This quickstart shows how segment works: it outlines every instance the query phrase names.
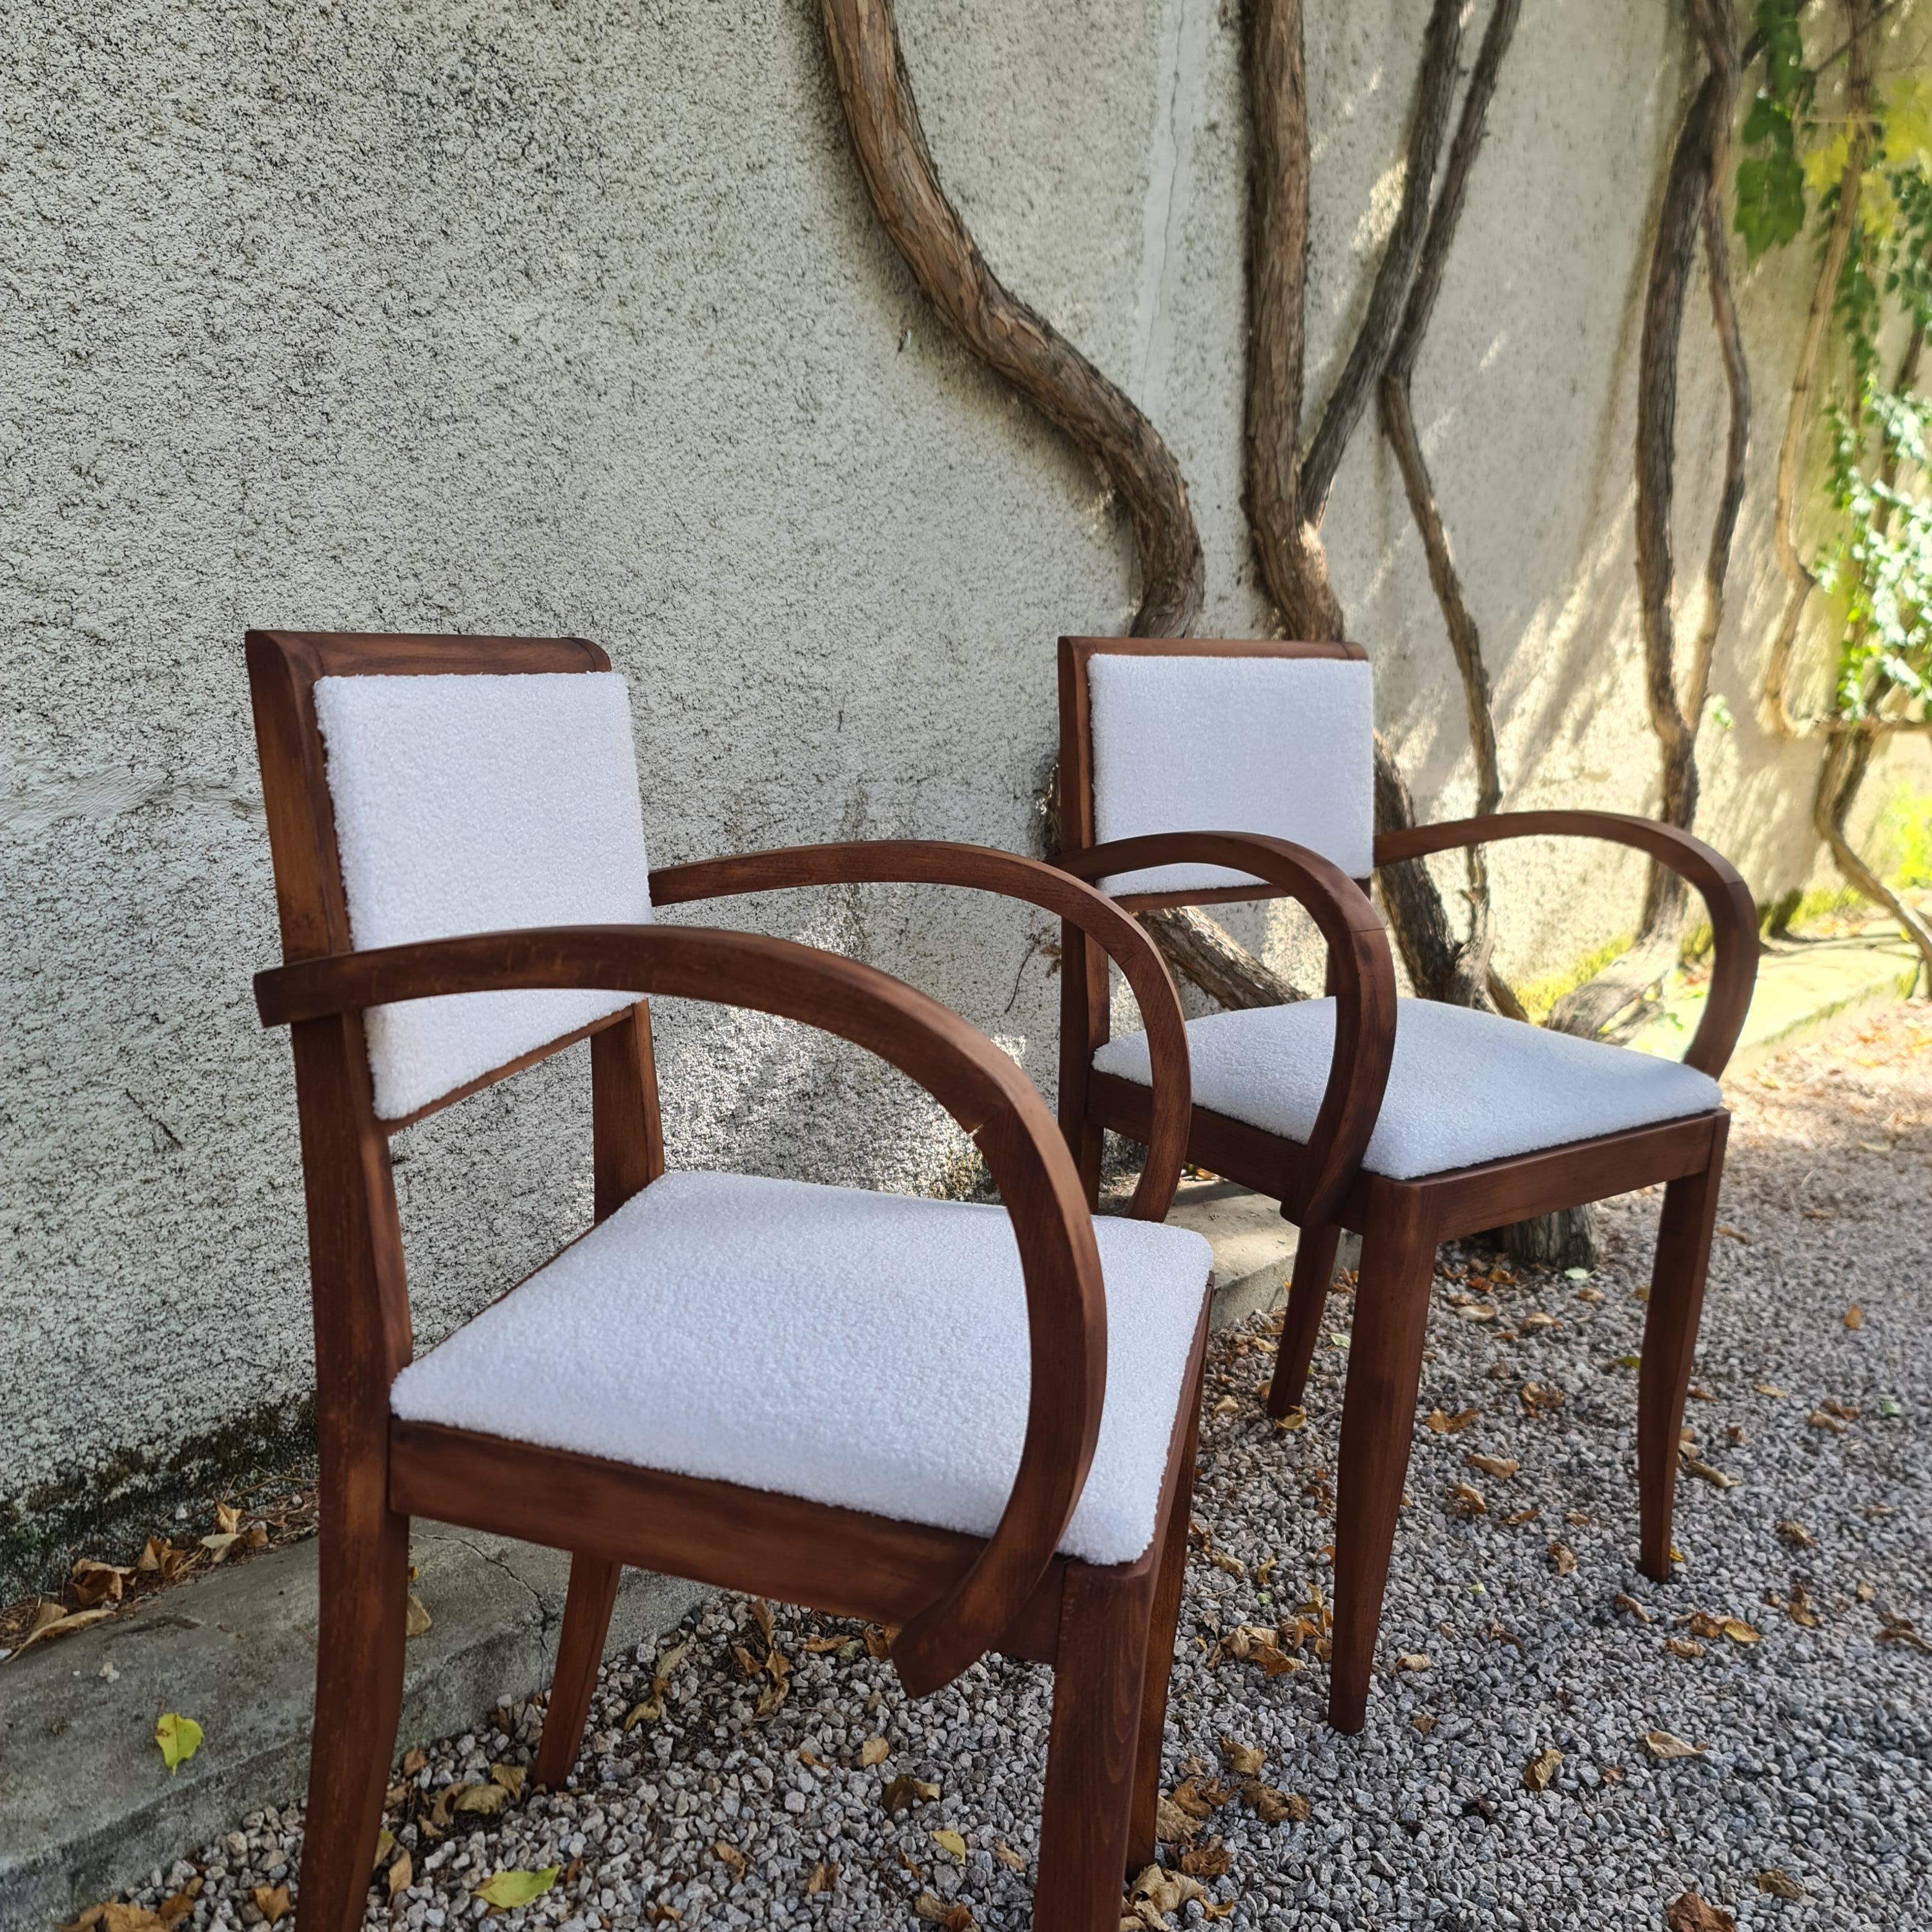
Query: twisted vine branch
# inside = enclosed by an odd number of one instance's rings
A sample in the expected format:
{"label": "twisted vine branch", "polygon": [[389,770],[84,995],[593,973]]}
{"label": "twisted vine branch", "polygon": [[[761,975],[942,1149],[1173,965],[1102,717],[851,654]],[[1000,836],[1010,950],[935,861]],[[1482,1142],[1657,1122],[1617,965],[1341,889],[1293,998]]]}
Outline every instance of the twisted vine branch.
{"label": "twisted vine branch", "polygon": [[[1638,413],[1635,445],[1636,566],[1643,641],[1646,709],[1661,748],[1661,819],[1689,830],[1700,792],[1695,749],[1744,482],[1750,430],[1750,394],[1731,282],[1722,203],[1742,60],[1732,0],[1688,0],[1688,12],[1708,66],[1672,148],[1651,254],[1640,355]],[[1705,567],[1706,608],[1681,698],[1676,662],[1675,571],[1672,537],[1677,380],[1686,298],[1700,242],[1707,262],[1713,317],[1726,370],[1730,407],[1724,477]],[[1686,905],[1682,881],[1654,863],[1650,869],[1636,946],[1556,1004],[1548,1022],[1554,1028],[1593,1038],[1676,965]]]}
{"label": "twisted vine branch", "polygon": [[862,176],[882,224],[926,296],[970,352],[1006,380],[1100,466],[1127,508],[1141,574],[1141,598],[1130,627],[1134,635],[1185,635],[1198,614],[1204,594],[1204,557],[1184,477],[1172,453],[1144,414],[1039,314],[1006,289],[991,270],[938,178],[907,74],[890,0],[823,0],[822,15],[832,71]]}

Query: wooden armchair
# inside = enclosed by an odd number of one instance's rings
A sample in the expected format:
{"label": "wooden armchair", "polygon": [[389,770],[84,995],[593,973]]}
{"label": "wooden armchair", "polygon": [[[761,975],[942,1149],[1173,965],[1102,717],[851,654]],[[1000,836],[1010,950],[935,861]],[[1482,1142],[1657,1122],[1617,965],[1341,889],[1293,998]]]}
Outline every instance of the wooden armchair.
{"label": "wooden armchair", "polygon": [[[1151,1856],[1162,1729],[1188,1525],[1210,1258],[1203,1240],[1160,1225],[1179,1173],[1189,1102],[1181,1014],[1161,962],[1127,916],[1064,872],[990,850],[913,842],[750,854],[647,874],[626,695],[601,650],[580,641],[250,633],[248,656],[286,963],[255,981],[263,1023],[292,1029],[314,1287],[322,1510],[316,1708],[299,1907],[304,1932],[349,1932],[362,1923],[400,1700],[409,1518],[418,1514],[569,1550],[572,1576],[536,1774],[556,1784],[577,1758],[621,1564],[635,1564],[896,1627],[892,1660],[912,1695],[942,1686],[990,1647],[1054,1666],[1057,1679],[1036,1890],[1041,1926],[1112,1932],[1125,1871]],[[1138,996],[1159,1068],[1148,1167],[1130,1217],[1094,1222],[1050,1114],[1010,1056],[935,1001],[866,965],[769,937],[650,923],[651,905],[793,885],[876,880],[957,884],[1031,901],[1065,919],[1118,960]],[[798,1020],[862,1046],[921,1083],[975,1138],[1000,1186],[1002,1209],[721,1174],[664,1173],[646,994],[736,1005]],[[596,1225],[435,1348],[416,1358],[388,1142],[398,1128],[586,1036],[590,1043]]]}
{"label": "wooden armchair", "polygon": [[[1706,1274],[1728,1124],[1718,1082],[1749,1007],[1757,950],[1755,906],[1736,871],[1696,838],[1646,819],[1585,811],[1515,813],[1372,835],[1371,675],[1361,651],[1350,645],[1064,638],[1059,647],[1064,868],[1102,884],[1123,910],[1294,896],[1310,912],[1329,947],[1329,997],[1284,1006],[1216,1013],[1187,1024],[1194,1102],[1187,1152],[1201,1166],[1277,1198],[1300,1232],[1268,1407],[1279,1416],[1301,1402],[1342,1228],[1363,1234],[1340,1444],[1330,1722],[1345,1732],[1360,1729],[1411,1441],[1434,1254],[1442,1240],[1660,1182],[1666,1187],[1638,1385],[1640,1562],[1649,1576],[1668,1577],[1678,1440]],[[1708,908],[1716,951],[1708,1006],[1682,1065],[1458,1007],[1396,998],[1387,940],[1364,893],[1373,868],[1454,848],[1529,836],[1589,836],[1636,847],[1686,878]],[[1061,1118],[1091,1198],[1105,1128],[1142,1139],[1153,1131],[1151,1041],[1108,1036],[1106,962],[1070,932],[1064,977]]]}

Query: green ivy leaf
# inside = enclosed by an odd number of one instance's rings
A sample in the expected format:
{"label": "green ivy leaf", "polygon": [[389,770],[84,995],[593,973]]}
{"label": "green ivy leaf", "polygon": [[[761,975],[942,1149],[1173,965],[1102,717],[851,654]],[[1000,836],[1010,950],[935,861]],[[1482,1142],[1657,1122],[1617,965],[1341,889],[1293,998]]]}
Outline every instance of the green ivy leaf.
{"label": "green ivy leaf", "polygon": [[1749,256],[1754,260],[1772,248],[1786,245],[1802,231],[1805,214],[1804,170],[1790,152],[1774,150],[1771,154],[1740,161],[1736,174],[1736,208],[1733,226],[1745,242]]}

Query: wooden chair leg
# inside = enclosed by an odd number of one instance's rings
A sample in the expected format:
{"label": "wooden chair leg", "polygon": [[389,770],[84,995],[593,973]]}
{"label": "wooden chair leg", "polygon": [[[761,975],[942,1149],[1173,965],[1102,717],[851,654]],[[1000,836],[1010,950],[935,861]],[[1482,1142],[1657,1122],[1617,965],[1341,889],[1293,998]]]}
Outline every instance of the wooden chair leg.
{"label": "wooden chair leg", "polygon": [[1338,1471],[1335,1586],[1329,1720],[1336,1730],[1352,1734],[1363,1727],[1384,1588],[1411,1448],[1436,1240],[1436,1216],[1426,1191],[1377,1180],[1371,1185],[1351,1341]]}
{"label": "wooden chair leg", "polygon": [[542,1786],[563,1785],[578,1756],[622,1566],[614,1561],[580,1552],[573,1556],[550,1700],[536,1762],[535,1781]]}
{"label": "wooden chair leg", "polygon": [[1126,1871],[1154,1586],[1150,1575],[1124,1582],[1118,1574],[1075,1564],[1066,1572],[1060,1621],[1034,1918],[1042,1932],[1116,1932]]}
{"label": "wooden chair leg", "polygon": [[1174,1659],[1174,1646],[1184,1586],[1198,1442],[1201,1393],[1198,1386],[1191,1392],[1192,1408],[1180,1474],[1166,1528],[1150,1612],[1132,1802],[1126,1870],[1136,1873],[1154,1859],[1166,1709]]}
{"label": "wooden chair leg", "polygon": [[391,1513],[381,1492],[378,1481],[340,1486],[350,1494],[324,1492],[320,1532],[316,1686],[304,1833],[298,1885],[302,1932],[356,1932],[364,1918],[402,1700],[407,1586],[409,1518]]}
{"label": "wooden chair leg", "polygon": [[1342,1230],[1334,1223],[1317,1223],[1300,1228],[1268,1406],[1270,1415],[1283,1417],[1302,1402],[1331,1283]]}
{"label": "wooden chair leg", "polygon": [[1640,1566],[1646,1575],[1660,1582],[1670,1579],[1672,1521],[1682,1420],[1705,1292],[1729,1122],[1720,1118],[1714,1132],[1709,1163],[1701,1172],[1671,1182],[1666,1186],[1648,1306],[1640,1372],[1638,1451],[1640,1518]]}

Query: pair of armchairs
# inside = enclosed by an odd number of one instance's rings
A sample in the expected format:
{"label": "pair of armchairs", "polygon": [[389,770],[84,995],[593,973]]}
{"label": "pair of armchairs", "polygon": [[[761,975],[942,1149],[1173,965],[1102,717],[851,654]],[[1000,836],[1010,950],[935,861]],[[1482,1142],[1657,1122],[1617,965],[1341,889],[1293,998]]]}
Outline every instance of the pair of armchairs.
{"label": "pair of armchairs", "polygon": [[[1056,1679],[1036,1883],[1036,1924],[1062,1932],[1112,1928],[1124,1873],[1153,1858],[1166,1696],[1184,1567],[1210,1280],[1206,1243],[1162,1223],[1185,1158],[1277,1194],[1303,1230],[1272,1403],[1298,1400],[1342,1227],[1366,1234],[1343,1426],[1331,1719],[1359,1728],[1413,1414],[1433,1245],[1460,1231],[1654,1180],[1670,1184],[1645,1353],[1640,1429],[1646,1567],[1667,1568],[1671,1481],[1724,1138],[1714,1082],[1748,990],[1755,923],[1736,878],[1694,842],[1644,821],[1546,813],[1370,839],[1367,666],[1328,647],[1064,640],[1061,665],[1069,847],[1054,866],[982,848],[904,841],[820,846],[648,870],[626,689],[596,646],[576,641],[262,632],[247,647],[285,959],[255,982],[263,1022],[291,1028],[308,1208],[322,1469],[317,1698],[300,1904],[304,1932],[350,1932],[361,1923],[400,1701],[409,1518],[417,1514],[569,1550],[571,1580],[536,1778],[560,1783],[579,1751],[621,1566],[628,1562],[885,1624],[908,1691],[936,1689],[991,1648],[1052,1665]],[[1598,1066],[1629,1055],[1476,1016],[1397,1004],[1387,940],[1358,883],[1375,862],[1517,832],[1592,830],[1644,846],[1703,890],[1720,934],[1719,984],[1687,1068],[1617,1079]],[[1000,1209],[664,1167],[647,998],[732,1004],[796,1019],[862,1046],[918,1081],[974,1138],[999,1186]],[[416,1357],[388,1141],[399,1128],[586,1038],[591,1060],[594,1226],[420,1359]],[[1007,1054],[929,998],[864,964],[769,937],[652,922],[652,908],[786,887],[886,880],[960,885],[1030,902],[1065,923],[1060,1124]],[[1167,974],[1131,912],[1141,906],[1288,894],[1306,905],[1330,946],[1331,998],[1186,1024]],[[1147,1147],[1129,1215],[1092,1215],[1106,1129]],[[1110,962],[1139,1004],[1142,1033],[1109,1039]],[[1468,1120],[1498,1091],[1510,1102],[1504,1144],[1476,1145]]]}

